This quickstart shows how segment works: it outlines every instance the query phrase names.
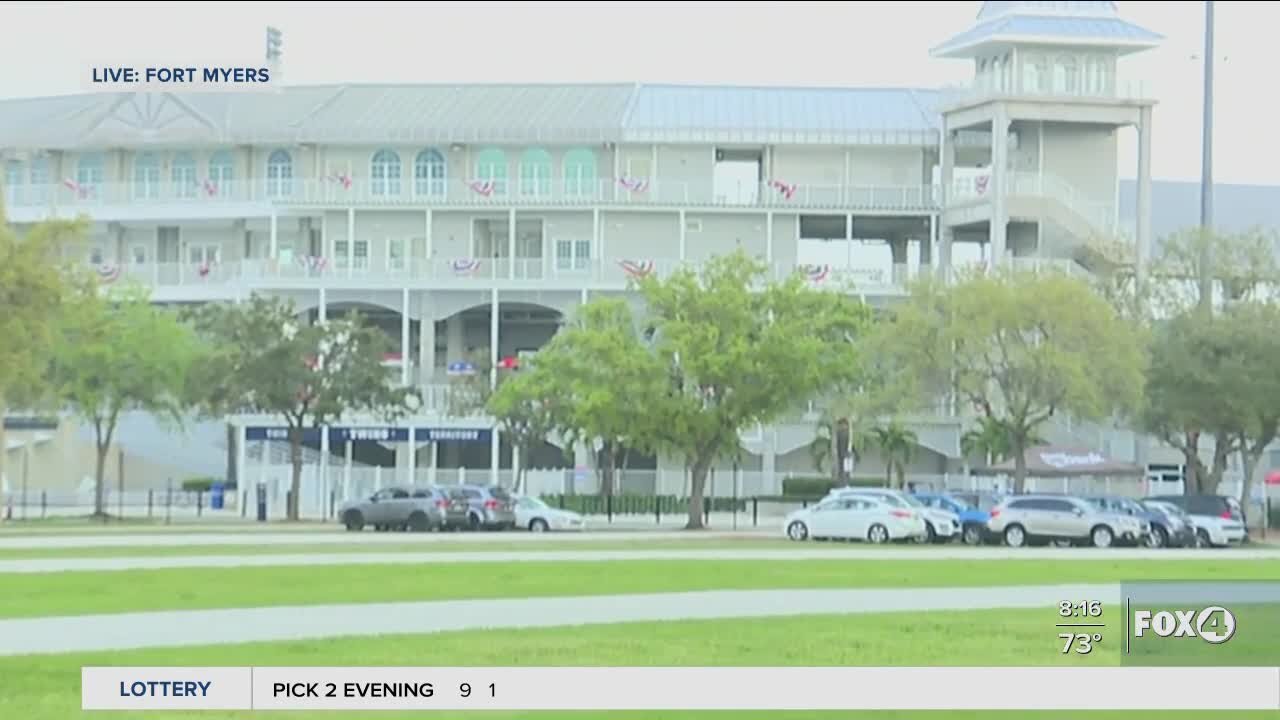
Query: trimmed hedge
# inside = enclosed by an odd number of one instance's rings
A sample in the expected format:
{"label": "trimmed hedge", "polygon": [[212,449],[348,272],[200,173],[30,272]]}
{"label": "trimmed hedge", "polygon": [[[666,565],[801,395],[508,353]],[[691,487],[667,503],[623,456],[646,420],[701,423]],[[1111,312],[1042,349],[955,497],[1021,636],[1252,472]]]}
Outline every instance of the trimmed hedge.
{"label": "trimmed hedge", "polygon": [[[588,495],[576,494],[574,495],[543,495],[541,499],[552,507],[571,511],[586,515],[604,515],[610,511],[616,515],[627,515],[684,514],[688,512],[688,498],[680,498],[673,495],[656,496],[652,495],[616,495],[611,497],[595,494]],[[738,512],[746,512],[748,503],[747,499],[717,498],[704,498],[704,508],[709,504],[711,512],[732,512],[736,508]]]}
{"label": "trimmed hedge", "polygon": [[224,491],[231,491],[236,489],[236,483],[226,483],[223,478],[206,477],[201,478],[194,478],[183,481],[181,489],[188,492],[207,492],[211,491],[214,484],[222,484],[224,487]]}
{"label": "trimmed hedge", "polygon": [[[837,483],[829,476],[786,477],[782,482],[783,496],[798,497],[823,497],[835,487],[844,487],[847,483]],[[883,477],[867,477],[852,477],[846,485],[857,487],[883,487],[885,482]]]}

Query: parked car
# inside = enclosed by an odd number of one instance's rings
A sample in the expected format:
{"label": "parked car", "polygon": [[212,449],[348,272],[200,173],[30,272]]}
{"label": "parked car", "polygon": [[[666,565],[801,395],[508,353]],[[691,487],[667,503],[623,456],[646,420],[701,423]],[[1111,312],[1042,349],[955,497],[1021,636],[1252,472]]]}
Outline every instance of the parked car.
{"label": "parked car", "polygon": [[565,531],[578,531],[584,529],[584,519],[579,513],[551,507],[542,500],[534,497],[518,497],[515,502],[515,515],[517,527],[522,527],[534,532],[543,532],[552,530]]}
{"label": "parked car", "polygon": [[977,496],[972,500],[967,500],[966,497],[949,493],[916,493],[914,496],[927,507],[946,511],[955,514],[961,525],[961,539],[965,544],[978,545],[991,538],[986,528],[990,517],[989,508],[979,509]]}
{"label": "parked car", "polygon": [[1019,495],[1009,497],[992,509],[988,529],[1003,538],[1006,544],[1012,547],[1021,547],[1036,541],[1075,543],[1089,543],[1097,547],[1110,547],[1117,541],[1139,541],[1149,530],[1147,523],[1139,518],[1102,511],[1087,501],[1066,495]]}
{"label": "parked car", "polygon": [[1235,543],[1247,542],[1248,536],[1244,514],[1239,502],[1234,497],[1219,495],[1163,495],[1150,498],[1150,500],[1164,502],[1180,507],[1191,517],[1202,545],[1216,547],[1225,547]]}
{"label": "parked car", "polygon": [[924,516],[915,509],[895,505],[873,496],[848,494],[825,499],[814,506],[795,511],[787,516],[783,525],[786,536],[793,540],[800,541],[812,538],[817,540],[832,539],[865,540],[878,545],[895,540],[912,540],[927,537]]}
{"label": "parked car", "polygon": [[834,488],[827,497],[838,497],[861,496],[873,497],[895,507],[910,509],[919,513],[924,517],[926,531],[924,536],[920,538],[920,542],[947,542],[961,535],[961,523],[957,513],[941,508],[929,507],[910,494],[899,490],[883,488],[851,488]]}
{"label": "parked car", "polygon": [[449,500],[445,492],[437,487],[391,487],[377,491],[367,499],[344,503],[338,516],[348,531],[361,531],[369,524],[379,531],[395,529],[417,531],[439,530],[446,526]]}
{"label": "parked car", "polygon": [[1120,496],[1102,495],[1104,496],[1087,496],[1083,498],[1102,511],[1135,517],[1147,522],[1152,530],[1142,540],[1148,547],[1164,547],[1167,543],[1170,531],[1164,526],[1165,522],[1163,516],[1143,506],[1135,500],[1131,498]]}
{"label": "parked car", "polygon": [[1166,547],[1198,547],[1202,545],[1200,538],[1197,533],[1194,521],[1186,512],[1179,507],[1167,502],[1152,500],[1142,500],[1142,506],[1152,511],[1159,516],[1158,520],[1152,522],[1152,536],[1162,532],[1165,534],[1164,543]]}
{"label": "parked car", "polygon": [[506,488],[494,486],[461,485],[448,488],[449,502],[447,514],[447,526],[453,528],[464,528],[472,530],[489,529],[508,529],[516,527],[515,499]]}

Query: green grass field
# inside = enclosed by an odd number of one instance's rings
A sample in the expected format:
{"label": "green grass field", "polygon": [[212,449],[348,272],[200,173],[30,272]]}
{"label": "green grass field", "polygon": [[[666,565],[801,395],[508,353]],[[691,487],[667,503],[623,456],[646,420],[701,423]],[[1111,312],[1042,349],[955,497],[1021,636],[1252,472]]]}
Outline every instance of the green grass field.
{"label": "green grass field", "polygon": [[[78,677],[84,665],[159,666],[175,664],[191,666],[512,666],[678,666],[682,665],[755,666],[1059,666],[1118,666],[1118,644],[1105,638],[1087,655],[1062,652],[1055,607],[1042,610],[957,612],[797,617],[756,620],[722,620],[625,624],[564,628],[481,631],[279,643],[269,643],[46,656],[0,658],[0,717],[34,720],[62,720],[79,716]],[[762,720],[824,720],[828,718],[1070,718],[1146,720],[1169,717],[1206,720],[1222,717],[1224,713],[847,713],[555,713],[432,713],[431,717],[500,720],[558,718],[627,720],[758,717]],[[148,719],[200,718],[221,719],[254,717],[253,713],[147,713]],[[1275,713],[1230,713],[1230,718],[1275,718]],[[366,717],[406,718],[423,714],[377,712]],[[335,713],[281,713],[290,718],[330,717]],[[1114,613],[1103,633],[1119,637]],[[361,717],[356,713],[339,713],[340,717]]]}
{"label": "green grass field", "polygon": [[1102,561],[976,560],[891,562],[876,560],[824,560],[775,562],[742,560],[701,560],[549,563],[539,562],[215,568],[21,574],[4,575],[5,592],[0,594],[0,617],[29,617],[162,610],[486,598],[546,597],[733,589],[958,587],[1119,582],[1141,579],[1184,580],[1280,579],[1280,560],[1222,561]]}

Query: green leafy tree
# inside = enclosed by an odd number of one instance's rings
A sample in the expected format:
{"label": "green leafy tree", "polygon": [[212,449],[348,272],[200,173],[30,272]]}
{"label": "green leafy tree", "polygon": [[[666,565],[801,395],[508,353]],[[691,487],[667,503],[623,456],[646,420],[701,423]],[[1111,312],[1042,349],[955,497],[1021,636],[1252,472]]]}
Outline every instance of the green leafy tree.
{"label": "green leafy tree", "polygon": [[1240,454],[1243,468],[1242,498],[1247,502],[1251,496],[1255,472],[1262,454],[1280,433],[1280,367],[1275,362],[1280,356],[1280,307],[1273,303],[1251,302],[1229,307],[1223,314],[1222,323],[1227,345],[1233,349],[1224,364],[1226,392],[1239,403],[1238,426],[1235,430],[1233,444]]}
{"label": "green leafy tree", "polygon": [[[915,432],[895,421],[872,429],[876,444],[886,465],[886,486],[901,488],[905,486],[905,472],[914,455],[914,451],[918,444],[918,438]],[[896,477],[897,482],[892,481]]]}
{"label": "green leafy tree", "polygon": [[[1153,281],[1150,297],[1153,333],[1150,368],[1146,376],[1143,427],[1183,454],[1186,492],[1215,492],[1232,453],[1240,449],[1241,416],[1249,414],[1250,390],[1230,386],[1229,379],[1204,373],[1216,373],[1219,366],[1231,364],[1232,344],[1243,340],[1238,335],[1234,341],[1226,326],[1214,326],[1214,316],[1236,305],[1268,302],[1267,294],[1280,278],[1280,267],[1275,258],[1276,234],[1255,229],[1239,233],[1208,232],[1195,226],[1167,238],[1161,243],[1162,255],[1153,266]],[[1212,439],[1214,452],[1207,468],[1201,457],[1202,440]]]}
{"label": "green leafy tree", "polygon": [[899,361],[922,377],[951,388],[982,415],[1006,427],[1015,464],[1015,489],[1020,492],[1026,481],[1025,451],[1040,427],[1056,413],[1065,412],[1083,419],[1102,419],[1137,407],[1144,360],[1141,341],[1114,308],[1083,282],[1060,274],[1034,274],[1005,271],[964,278],[949,287],[928,280],[914,287],[908,301],[898,308],[893,322]]}
{"label": "green leafy tree", "polygon": [[703,528],[703,496],[708,474],[716,459],[735,455],[741,447],[740,431],[757,423],[767,423],[802,405],[822,389],[836,385],[858,362],[854,341],[869,321],[869,309],[847,294],[814,290],[798,275],[781,282],[766,282],[766,267],[740,252],[712,259],[698,272],[685,268],[664,277],[648,276],[638,283],[648,310],[648,323],[652,330],[652,351],[664,370],[665,392],[631,400],[645,406],[655,445],[683,456],[692,471],[688,529]]}
{"label": "green leafy tree", "polygon": [[315,325],[302,323],[291,301],[255,295],[243,304],[209,304],[194,312],[195,324],[210,349],[194,376],[193,388],[200,403],[210,414],[247,413],[281,416],[288,428],[292,474],[288,519],[297,520],[301,485],[303,430],[308,427],[323,427],[351,414],[368,414],[390,422],[418,409],[422,401],[416,389],[397,386],[398,374],[383,363],[390,341],[382,331],[365,323],[359,315]]}
{"label": "green leafy tree", "polygon": [[[1012,457],[1012,442],[1009,430],[999,419],[984,415],[977,418],[976,425],[961,436],[961,449],[966,457],[977,455],[982,458],[984,463],[989,466],[997,464]],[[1028,447],[1044,444],[1047,441],[1038,435],[1032,435],[1027,442]]]}
{"label": "green leafy tree", "polygon": [[534,450],[542,445],[550,434],[556,431],[556,418],[553,412],[555,397],[553,389],[546,386],[548,374],[522,369],[501,383],[486,401],[486,409],[494,417],[499,429],[519,452],[524,461],[519,465],[515,480],[515,492],[524,492],[527,462]]}
{"label": "green leafy tree", "polygon": [[151,303],[145,290],[128,287],[105,293],[92,285],[71,296],[62,315],[51,361],[51,384],[60,400],[94,429],[96,450],[95,477],[95,516],[104,516],[105,466],[121,412],[144,411],[180,422],[184,404],[184,390],[187,374],[197,354],[197,345],[189,328],[178,320],[175,314]]}
{"label": "green leafy tree", "polygon": [[85,222],[50,221],[34,225],[21,235],[9,224],[0,204],[0,479],[4,478],[7,441],[2,420],[11,408],[32,406],[46,394],[47,361],[56,340],[56,323],[65,299],[74,287],[67,269],[58,259],[61,246],[81,241],[87,229]]}

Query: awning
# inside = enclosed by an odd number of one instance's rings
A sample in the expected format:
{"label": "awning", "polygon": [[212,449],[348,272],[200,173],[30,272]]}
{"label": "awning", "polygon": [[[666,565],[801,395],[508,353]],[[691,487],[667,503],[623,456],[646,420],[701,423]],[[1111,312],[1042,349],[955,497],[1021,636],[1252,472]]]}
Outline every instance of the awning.
{"label": "awning", "polygon": [[[1108,458],[1093,450],[1058,446],[1038,446],[1027,449],[1024,454],[1028,477],[1116,476],[1141,476],[1146,474],[1142,466]],[[973,469],[973,474],[986,475],[1014,474],[1016,464],[1012,458],[993,466]]]}

